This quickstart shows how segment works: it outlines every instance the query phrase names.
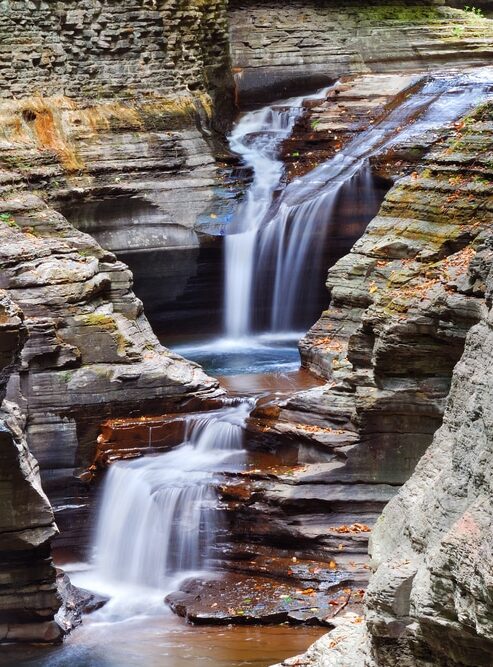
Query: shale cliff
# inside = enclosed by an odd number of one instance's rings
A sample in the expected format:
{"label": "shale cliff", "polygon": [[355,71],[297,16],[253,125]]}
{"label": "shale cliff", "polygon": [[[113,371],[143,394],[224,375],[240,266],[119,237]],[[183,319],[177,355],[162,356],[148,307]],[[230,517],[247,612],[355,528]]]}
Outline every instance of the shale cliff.
{"label": "shale cliff", "polygon": [[195,248],[199,243],[192,226],[212,195],[217,170],[209,141],[213,126],[220,117],[227,124],[231,111],[225,2],[170,1],[161,3],[132,1],[121,6],[111,2],[4,3],[1,8],[0,32],[6,56],[0,63],[0,237],[0,284],[23,310],[29,336],[20,367],[9,380],[8,394],[27,418],[26,435],[30,449],[39,460],[44,486],[53,502],[64,544],[84,544],[84,513],[87,506],[86,472],[93,460],[100,422],[106,418],[185,409],[215,397],[218,385],[195,366],[161,348],[144,315],[142,304],[132,292],[132,275],[128,268],[90,237],[74,228],[58,210],[62,210],[85,230],[91,224],[74,213],[82,201],[110,201],[117,207],[148,212],[141,229],[130,228],[133,218],[125,217],[127,226],[89,228],[111,250],[143,250],[176,245]]}
{"label": "shale cliff", "polygon": [[238,98],[245,102],[271,99],[283,91],[281,97],[320,87],[342,75],[376,72],[398,72],[479,64],[491,60],[491,29],[486,20],[473,11],[463,11],[464,3],[460,3],[460,10],[449,7],[450,3],[413,0],[371,0],[363,3],[358,0],[295,0],[287,4],[279,0],[231,0],[229,6],[231,53]]}
{"label": "shale cliff", "polygon": [[26,432],[30,449],[39,460],[46,488],[58,511],[57,517],[66,540],[69,536],[68,528],[81,539],[81,529],[75,520],[85,505],[84,485],[74,477],[92,464],[101,421],[110,416],[160,412],[199,404],[202,399],[211,399],[217,392],[217,383],[206,376],[199,367],[162,348],[146,320],[141,303],[131,291],[132,277],[126,266],[102,248],[90,237],[76,230],[59,214],[34,195],[16,192],[5,193],[0,205],[0,258],[1,284],[24,312],[29,339],[22,353],[22,366],[11,376],[8,389],[9,397],[21,407],[28,420]]}
{"label": "shale cliff", "polygon": [[0,590],[0,641],[23,641],[52,642],[61,638],[61,631],[53,619],[59,605],[55,579],[56,575],[50,556],[50,541],[57,531],[51,507],[41,487],[37,463],[28,450],[24,433],[25,420],[15,405],[4,400],[7,380],[19,365],[19,354],[28,334],[21,311],[9,298],[5,292],[0,291],[0,487],[1,491],[0,538],[1,585]]}
{"label": "shale cliff", "polygon": [[[371,370],[385,359],[384,349],[394,350],[392,363],[375,376],[375,382],[358,391],[364,399],[356,411],[360,427],[380,424],[378,442],[385,442],[381,435],[392,432],[391,440],[398,444],[401,431],[417,434],[413,424],[424,423],[417,403],[445,374],[444,352],[463,347],[456,333],[451,338],[449,325],[466,336],[467,323],[476,322],[467,335],[465,350],[454,370],[443,423],[414,473],[378,519],[371,538],[370,551],[376,569],[367,592],[365,618],[350,618],[302,657],[286,661],[286,665],[360,666],[465,667],[492,664],[490,574],[491,491],[490,476],[490,390],[492,253],[491,234],[493,192],[491,167],[493,119],[491,104],[481,108],[457,125],[457,134],[429,154],[426,168],[401,182],[390,192],[380,214],[351,254],[359,254],[368,235],[378,235],[387,212],[405,198],[407,210],[415,210],[418,192],[422,222],[425,201],[428,208],[435,192],[441,192],[434,218],[436,239],[444,224],[461,225],[449,238],[460,244],[447,252],[440,243],[426,258],[414,245],[421,235],[409,218],[392,253],[406,254],[404,270],[420,260],[420,275],[393,273],[406,279],[394,296],[392,273],[383,284],[376,279],[387,266],[380,252],[389,250],[392,233],[388,228],[381,239],[372,243],[372,261],[380,262],[377,272],[367,271],[369,308],[349,338],[348,359],[359,359],[361,335],[372,334]],[[344,297],[335,274],[351,260],[351,256],[335,267],[329,278],[334,306]],[[397,417],[391,430],[380,425],[392,424],[400,391],[410,409]],[[399,390],[398,360],[402,360],[408,369],[406,386]],[[414,357],[412,375],[406,364],[412,346]],[[414,435],[406,451],[420,440]],[[362,272],[353,272],[354,280],[361,280]],[[365,404],[369,392],[372,397],[371,405]],[[440,224],[440,211],[448,214]],[[420,370],[426,361],[426,378]],[[457,326],[456,311],[463,326]]]}

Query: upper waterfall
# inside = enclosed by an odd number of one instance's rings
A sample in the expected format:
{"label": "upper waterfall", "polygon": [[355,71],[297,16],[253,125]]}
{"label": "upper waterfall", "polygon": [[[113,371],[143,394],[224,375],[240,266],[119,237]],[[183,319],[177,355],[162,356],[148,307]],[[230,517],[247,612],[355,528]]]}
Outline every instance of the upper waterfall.
{"label": "upper waterfall", "polygon": [[283,141],[289,137],[297,121],[305,110],[304,102],[310,99],[325,99],[329,88],[326,88],[309,97],[298,97],[283,101],[245,114],[236,125],[230,137],[230,147],[253,172],[253,181],[231,225],[231,232],[226,237],[225,323],[226,335],[232,339],[246,336],[252,332],[252,291],[254,279],[257,233],[268,213],[284,172],[284,166],[279,157],[279,151]]}
{"label": "upper waterfall", "polygon": [[[267,331],[278,334],[292,332],[300,327],[295,317],[302,315],[305,327],[318,313],[309,313],[306,296],[318,280],[327,239],[342,202],[348,200],[363,202],[369,219],[377,214],[380,202],[375,192],[369,160],[398,142],[402,142],[454,121],[480,102],[487,93],[488,85],[473,74],[441,75],[423,81],[417,91],[409,93],[397,107],[389,109],[377,123],[359,134],[330,159],[304,176],[291,182],[280,193],[283,167],[279,154],[281,144],[291,133],[297,120],[303,112],[303,102],[308,98],[296,98],[244,114],[230,136],[230,146],[253,171],[253,181],[226,237],[225,313],[226,335],[233,340],[253,334],[255,313],[261,303],[270,314]],[[325,98],[327,90],[314,94],[311,99]]]}

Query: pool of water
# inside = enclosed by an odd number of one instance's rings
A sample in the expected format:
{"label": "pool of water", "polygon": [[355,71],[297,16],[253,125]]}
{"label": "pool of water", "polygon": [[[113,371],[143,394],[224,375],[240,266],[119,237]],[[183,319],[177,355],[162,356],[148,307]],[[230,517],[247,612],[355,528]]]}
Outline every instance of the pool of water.
{"label": "pool of water", "polygon": [[265,626],[192,626],[172,613],[164,602],[167,593],[180,587],[178,583],[189,576],[206,576],[205,572],[190,572],[170,577],[162,588],[112,581],[98,573],[92,564],[59,562],[76,586],[91,590],[110,599],[101,609],[83,617],[83,624],[69,635],[61,646],[55,647],[28,647],[3,645],[0,649],[0,667],[118,667],[267,667],[306,650],[308,646],[326,631],[321,627]]}
{"label": "pool of water", "polygon": [[82,626],[70,635],[62,646],[52,649],[32,647],[28,649],[3,647],[0,653],[0,665],[22,667],[268,667],[290,656],[304,652],[310,644],[325,632],[322,628],[284,626],[262,627],[234,626],[216,627],[189,626],[165,610],[159,615],[134,617],[120,622],[99,622],[88,617]]}
{"label": "pool of water", "polygon": [[226,376],[244,374],[267,374],[290,373],[300,368],[300,359],[297,344],[303,333],[289,333],[282,335],[271,334],[254,336],[240,339],[231,339],[225,338],[196,341],[182,342],[175,344],[168,344],[171,349],[181,355],[200,364],[208,374],[215,376]]}

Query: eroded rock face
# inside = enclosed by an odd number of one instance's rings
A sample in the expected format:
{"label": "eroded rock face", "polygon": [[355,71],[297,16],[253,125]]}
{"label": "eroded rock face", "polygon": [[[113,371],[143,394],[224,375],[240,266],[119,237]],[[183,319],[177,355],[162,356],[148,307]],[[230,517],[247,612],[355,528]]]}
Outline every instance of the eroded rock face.
{"label": "eroded rock face", "polygon": [[333,529],[357,521],[371,527],[387,501],[411,475],[440,425],[454,367],[462,353],[467,331],[481,319],[487,271],[481,244],[489,236],[492,219],[490,182],[491,128],[488,112],[483,111],[452,128],[428,155],[424,168],[398,181],[389,192],[380,211],[356,246],[329,271],[330,306],[300,344],[304,365],[327,380],[325,385],[259,404],[248,425],[254,437],[282,455],[286,450],[284,437],[298,447],[298,463],[304,466],[278,476],[276,483],[252,481],[253,499],[242,514],[271,511],[269,526],[249,519],[245,529],[259,534],[263,528],[279,540],[296,535],[295,545],[334,559],[340,569],[351,572],[350,564],[364,562],[364,536],[348,533],[343,541]]}
{"label": "eroded rock face", "polygon": [[428,2],[372,1],[362,4],[357,0],[347,0],[343,2],[294,0],[287,6],[278,0],[231,0],[229,8],[232,62],[239,98],[247,103],[286,96],[300,90],[320,87],[342,75],[369,72],[398,72],[467,64],[480,64],[492,56],[488,46],[492,34],[491,23],[473,14]]}
{"label": "eroded rock face", "polygon": [[106,0],[97,3],[69,1],[28,5],[21,1],[5,3],[1,9],[1,30],[4,39],[8,39],[13,57],[0,65],[0,98],[29,97],[35,91],[45,96],[64,94],[73,99],[119,99],[150,95],[156,97],[188,90],[213,90],[224,94],[228,73],[224,65],[228,62],[225,0],[167,0],[159,3],[136,0],[129,0],[122,6]]}
{"label": "eroded rock face", "polygon": [[29,452],[24,434],[24,420],[15,404],[4,401],[7,380],[18,364],[20,351],[26,339],[27,332],[20,309],[14,304],[2,289],[0,295],[0,417],[0,552],[1,572],[0,613],[0,642],[22,641],[53,642],[61,638],[61,630],[53,620],[59,604],[56,582],[56,573],[51,561],[50,542],[57,532],[52,509],[41,487],[37,462]]}
{"label": "eroded rock face", "polygon": [[[182,0],[159,4],[131,2],[120,8],[111,3],[54,3],[34,6],[27,13],[25,3],[10,3],[0,10],[15,57],[0,66],[1,106],[0,188],[3,196],[0,226],[2,284],[24,311],[30,336],[20,373],[10,379],[9,394],[28,416],[28,441],[40,464],[45,486],[54,503],[64,540],[84,542],[83,518],[89,496],[85,485],[76,478],[92,464],[100,422],[108,418],[173,411],[215,396],[218,386],[195,366],[167,352],[159,344],[143,314],[142,304],[131,291],[133,279],[127,267],[90,237],[78,231],[46,202],[68,211],[76,223],[114,250],[146,253],[149,249],[185,247],[192,257],[183,270],[183,283],[196,271],[193,254],[200,244],[193,225],[206,209],[219,179],[209,140],[214,118],[229,122],[230,78],[224,3]],[[115,221],[92,219],[73,212],[85,201],[106,202],[107,206],[120,201],[126,213]],[[172,289],[180,291],[180,280],[175,280]]]}
{"label": "eroded rock face", "polygon": [[9,397],[18,403],[28,418],[27,436],[30,448],[39,461],[46,489],[52,499],[65,538],[71,540],[66,526],[83,540],[83,531],[75,520],[87,504],[85,486],[74,478],[92,463],[101,422],[109,417],[156,413],[196,406],[218,394],[217,383],[205,375],[199,367],[162,348],[146,320],[141,303],[131,291],[132,277],[126,266],[102,248],[90,237],[76,230],[59,214],[34,195],[13,193],[2,200],[0,227],[0,268],[2,284],[24,312],[29,339],[22,353],[22,368],[10,378]]}
{"label": "eroded rock face", "polygon": [[[111,2],[62,2],[28,5],[24,2],[8,3],[0,8],[1,28],[9,41],[11,57],[0,64],[0,115],[2,186],[37,189],[80,230],[91,234],[106,250],[132,254],[129,264],[152,272],[152,280],[164,283],[160,302],[178,309],[177,303],[204,260],[200,254],[202,222],[220,221],[233,207],[224,194],[223,169],[216,163],[215,154],[222,150],[216,131],[223,132],[230,124],[233,111],[232,86],[225,1],[167,0],[159,3],[132,0],[121,7]],[[207,236],[208,243],[214,243],[215,236]]]}
{"label": "eroded rock face", "polygon": [[[493,275],[490,267],[486,307],[480,322],[469,333],[464,354],[456,367],[443,424],[410,480],[386,509],[377,523],[369,551],[378,567],[367,594],[367,622],[372,644],[372,656],[377,665],[392,665],[403,656],[402,664],[485,667],[493,662],[493,630],[491,620],[493,605],[491,578],[491,539],[492,501],[491,497],[492,393],[491,361],[493,352],[491,297]],[[493,252],[489,240],[482,254],[486,266],[491,267]]]}
{"label": "eroded rock face", "polygon": [[[430,164],[435,179],[438,167],[456,170],[458,163],[484,169],[483,175],[475,178],[468,170],[446,181],[459,187],[444,200],[465,213],[471,203],[477,201],[476,184],[481,186],[481,206],[468,215],[468,224],[476,224],[480,231],[472,242],[473,255],[453,279],[454,290],[440,302],[461,295],[477,295],[475,308],[477,323],[468,333],[463,354],[454,371],[443,423],[410,479],[385,509],[377,522],[370,539],[370,551],[376,571],[371,580],[366,596],[365,620],[351,618],[302,656],[284,663],[321,667],[392,667],[398,664],[407,667],[485,667],[493,663],[491,576],[491,384],[491,360],[493,345],[491,309],[493,247],[491,242],[492,194],[490,167],[492,144],[492,110],[490,105],[482,108],[466,121],[465,130],[445,148],[431,153]],[[438,285],[423,276],[420,298],[424,305]],[[435,262],[434,266],[445,265],[450,272],[452,257]],[[481,145],[478,162],[471,162],[470,157]],[[412,205],[412,193],[408,191],[407,205]],[[442,348],[448,338],[443,333]],[[372,310],[379,308],[374,300]]]}

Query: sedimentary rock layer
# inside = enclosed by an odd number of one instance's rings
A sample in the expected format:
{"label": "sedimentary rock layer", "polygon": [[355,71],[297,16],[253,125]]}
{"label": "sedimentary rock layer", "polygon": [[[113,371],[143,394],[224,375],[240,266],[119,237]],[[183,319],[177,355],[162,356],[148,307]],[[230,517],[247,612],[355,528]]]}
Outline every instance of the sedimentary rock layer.
{"label": "sedimentary rock layer", "polygon": [[0,29],[6,57],[0,60],[0,130],[2,166],[10,172],[2,177],[24,188],[26,183],[39,190],[80,229],[90,233],[108,250],[133,253],[132,264],[149,266],[157,260],[149,255],[158,248],[171,251],[159,263],[172,267],[155,276],[163,281],[164,303],[175,302],[198,270],[201,222],[211,222],[210,211],[220,222],[222,209],[230,209],[228,198],[223,196],[222,172],[215,161],[215,129],[222,131],[230,125],[233,109],[225,1],[166,0],[162,2],[133,0],[121,6],[111,2],[79,2],[31,3],[20,0],[0,7]]}
{"label": "sedimentary rock layer", "polygon": [[342,75],[369,72],[390,72],[482,63],[491,58],[492,24],[471,12],[436,6],[428,2],[373,1],[362,3],[357,0],[332,1],[296,0],[287,5],[279,0],[231,0],[229,8],[231,51],[238,95],[241,100],[248,102],[282,97],[306,87],[316,88]]}
{"label": "sedimentary rock layer", "polygon": [[[2,195],[0,218],[0,283],[24,311],[30,339],[22,355],[22,368],[10,380],[9,393],[27,417],[27,439],[39,461],[47,491],[54,502],[62,535],[71,541],[67,528],[84,538],[79,522],[88,497],[84,485],[76,479],[93,461],[100,421],[108,418],[179,410],[217,395],[217,383],[205,376],[199,368],[162,349],[143,314],[142,304],[132,292],[132,276],[127,267],[90,237],[76,230],[58,210],[63,210],[74,222],[117,251],[146,252],[151,248],[184,248],[189,254],[175,280],[166,280],[164,287],[173,299],[196,269],[195,256],[199,243],[194,226],[206,210],[220,179],[213,155],[211,128],[219,117],[227,125],[232,108],[225,3],[171,0],[158,3],[142,1],[119,4],[108,2],[7,3],[0,10],[8,58],[0,61],[0,187]],[[81,203],[90,201],[93,207],[105,206],[126,211],[122,216],[85,216]]]}
{"label": "sedimentary rock layer", "polygon": [[0,10],[0,35],[5,57],[0,62],[0,97],[7,98],[31,97],[35,93],[43,96],[64,95],[76,100],[129,99],[145,96],[153,98],[200,90],[224,95],[228,75],[227,22],[225,0],[163,0],[158,3],[151,0],[128,0],[124,3],[115,3],[110,0],[78,2],[71,0],[43,3],[16,0],[3,4]]}
{"label": "sedimentary rock layer", "polygon": [[[394,206],[404,196],[412,211],[416,193],[432,186],[442,192],[442,205],[435,210],[434,220],[439,223],[441,214],[447,211],[447,224],[462,224],[452,238],[464,247],[442,258],[433,254],[432,267],[413,278],[393,296],[376,283],[371,311],[395,323],[394,332],[402,334],[408,329],[410,312],[421,313],[413,333],[420,331],[432,343],[425,312],[434,301],[435,322],[453,323],[448,304],[455,303],[464,315],[470,309],[471,299],[475,299],[474,314],[477,324],[469,331],[463,355],[455,368],[443,423],[409,481],[385,509],[372,534],[370,552],[376,569],[367,592],[365,620],[352,618],[303,656],[285,663],[337,667],[390,667],[398,664],[407,667],[485,667],[493,661],[491,617],[491,434],[491,363],[492,337],[491,323],[493,187],[492,183],[493,125],[492,106],[487,104],[457,126],[457,135],[430,155],[428,169],[397,185],[397,198],[391,193],[386,205]],[[426,358],[427,365],[443,359],[433,344]],[[405,246],[418,237],[408,223],[403,236]],[[408,359],[406,340],[399,336],[399,358]],[[440,351],[445,350],[450,331],[447,325],[440,335]],[[390,239],[373,245],[376,260]],[[386,328],[381,326],[373,350],[381,350],[381,337]],[[377,221],[370,226],[369,233],[377,232]],[[422,367],[418,357],[412,367]],[[405,303],[412,293],[413,304]]]}
{"label": "sedimentary rock layer", "polygon": [[[361,547],[350,533],[341,553],[329,527],[360,522],[371,525],[393,492],[408,479],[416,464],[431,443],[434,432],[440,426],[454,366],[461,356],[467,331],[480,319],[485,290],[482,260],[476,253],[491,227],[491,123],[479,113],[448,129],[448,138],[443,138],[428,155],[422,168],[397,182],[388,194],[379,213],[350,252],[329,271],[330,306],[300,344],[304,366],[326,379],[326,385],[294,394],[286,399],[260,402],[249,423],[256,445],[265,448],[270,439],[270,450],[286,456],[287,449],[281,438],[291,439],[304,468],[281,477],[278,491],[261,490],[254,484],[256,502],[250,505],[250,512],[273,506],[276,523],[269,526],[280,540],[296,533],[298,546],[322,549],[345,569],[351,553]],[[372,503],[359,501],[367,488],[372,488]],[[302,498],[312,489],[318,489],[311,504]],[[297,514],[288,503],[299,497]],[[262,523],[251,521],[252,531],[260,531]]]}
{"label": "sedimentary rock layer", "polygon": [[37,463],[28,450],[24,433],[24,421],[16,405],[4,401],[7,380],[18,364],[20,351],[26,339],[27,332],[21,312],[2,289],[0,296],[0,503],[0,552],[1,574],[0,601],[0,641],[22,641],[53,642],[61,638],[61,630],[53,619],[59,605],[56,583],[56,573],[50,558],[50,541],[57,532],[51,507],[41,487]]}
{"label": "sedimentary rock layer", "polygon": [[9,397],[18,403],[28,419],[27,434],[29,446],[39,461],[47,490],[60,512],[56,517],[64,528],[63,515],[67,521],[77,508],[84,505],[84,491],[80,484],[75,486],[74,473],[80,472],[92,462],[101,421],[109,417],[176,410],[212,397],[217,393],[217,383],[206,376],[199,367],[184,360],[161,347],[144,316],[142,304],[131,291],[132,277],[126,266],[102,248],[90,237],[76,230],[59,214],[33,194],[12,193],[4,196],[0,206],[0,266],[1,284],[24,312],[29,339],[22,353],[22,366],[9,382]]}

